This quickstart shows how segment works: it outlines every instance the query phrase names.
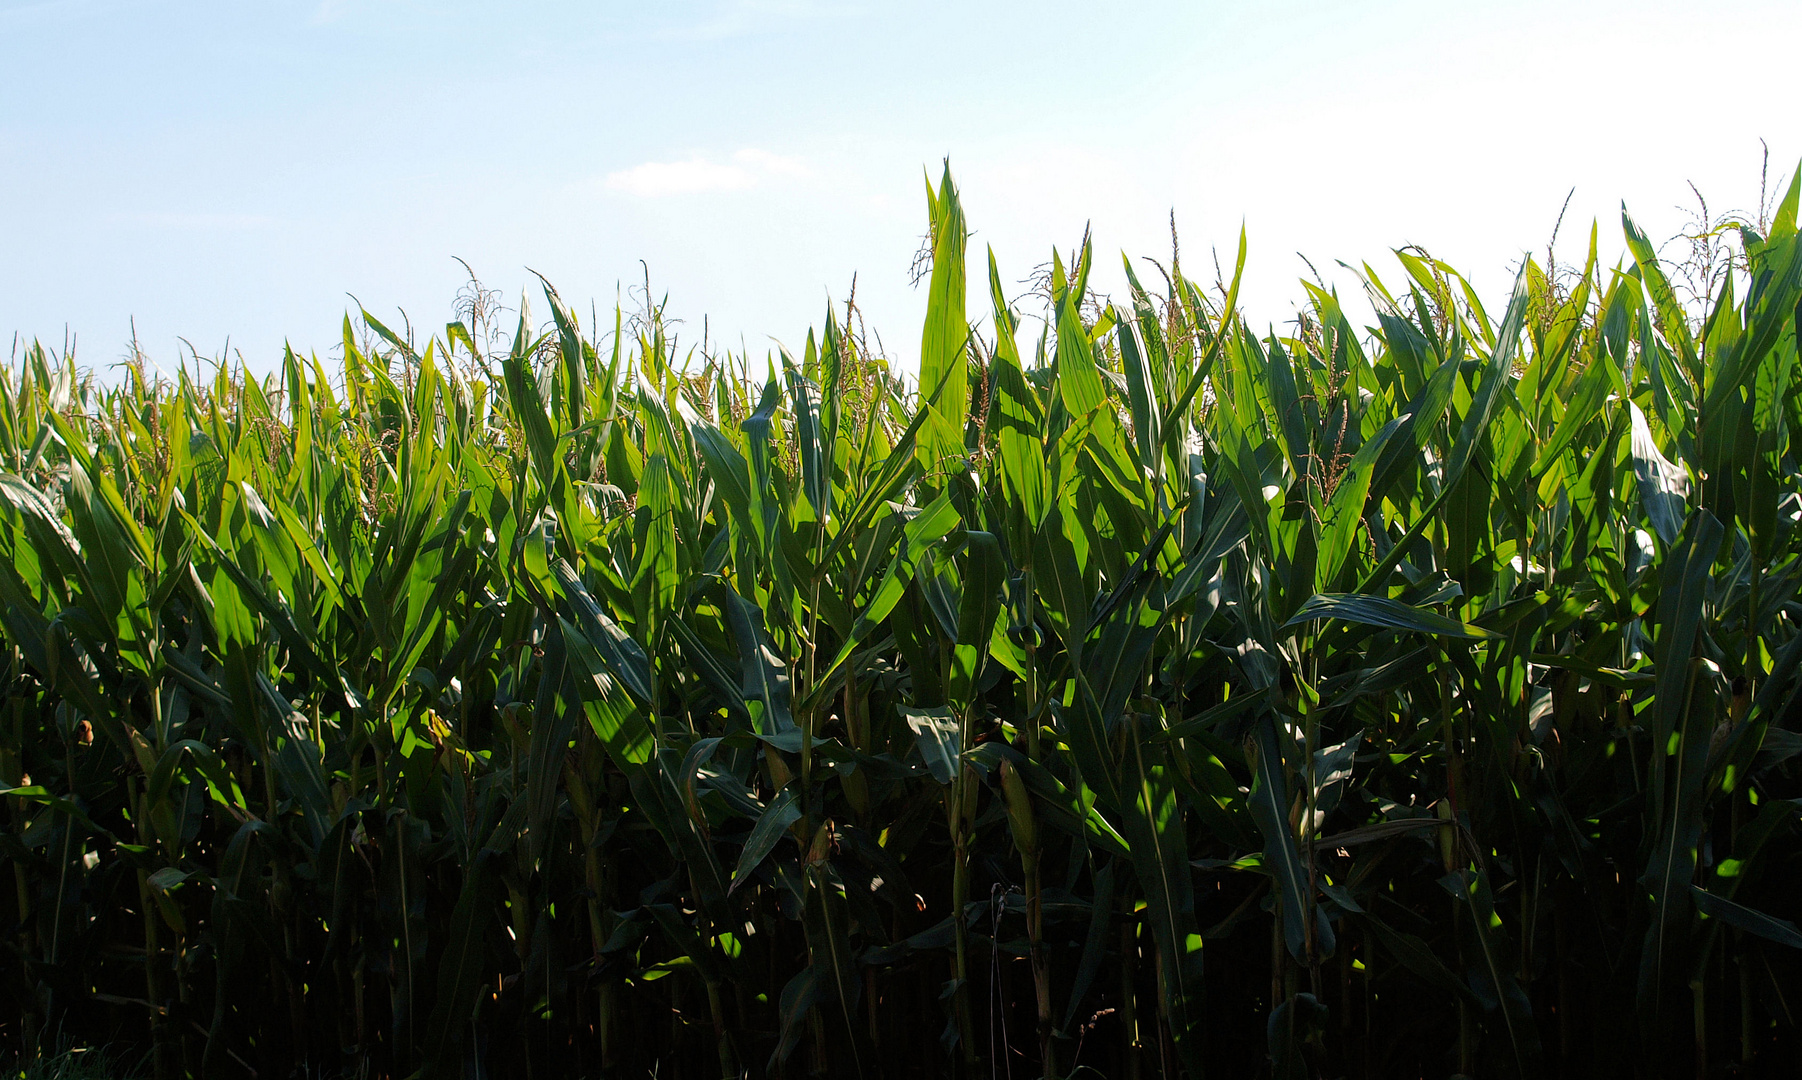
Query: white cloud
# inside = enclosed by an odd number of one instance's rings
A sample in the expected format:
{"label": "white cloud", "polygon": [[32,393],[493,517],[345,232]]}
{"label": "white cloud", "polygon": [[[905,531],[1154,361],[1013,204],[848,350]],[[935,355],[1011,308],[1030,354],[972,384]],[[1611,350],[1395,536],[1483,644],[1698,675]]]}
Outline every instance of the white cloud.
{"label": "white cloud", "polygon": [[628,169],[607,174],[606,188],[642,197],[647,197],[738,190],[751,186],[754,180],[748,171],[733,165],[723,165],[698,158],[681,162],[647,162]]}
{"label": "white cloud", "polygon": [[700,156],[677,162],[646,162],[630,168],[609,173],[604,182],[607,189],[645,198],[679,195],[736,191],[750,188],[771,177],[804,178],[813,174],[803,161],[748,147],[735,153],[727,164]]}
{"label": "white cloud", "polygon": [[812,176],[812,171],[802,160],[782,156],[763,150],[748,148],[738,151],[734,156],[734,161],[741,165],[771,176],[781,176],[793,178],[807,178]]}

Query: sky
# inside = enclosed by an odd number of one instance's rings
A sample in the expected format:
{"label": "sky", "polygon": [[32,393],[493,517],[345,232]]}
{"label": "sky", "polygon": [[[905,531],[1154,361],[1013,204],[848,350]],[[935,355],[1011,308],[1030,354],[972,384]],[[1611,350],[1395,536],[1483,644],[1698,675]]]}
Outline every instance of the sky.
{"label": "sky", "polygon": [[579,312],[634,305],[646,276],[687,340],[764,354],[778,342],[794,349],[853,286],[867,325],[903,369],[915,366],[927,291],[908,279],[927,222],[923,178],[950,160],[972,231],[971,313],[987,311],[984,249],[993,249],[1009,291],[1025,294],[1032,269],[1093,230],[1099,291],[1122,297],[1121,253],[1167,262],[1173,213],[1190,277],[1211,278],[1210,247],[1228,264],[1243,225],[1250,245],[1243,299],[1254,325],[1292,318],[1310,263],[1347,294],[1358,288],[1339,260],[1396,277],[1392,248],[1415,243],[1460,268],[1499,306],[1523,251],[1543,252],[1568,196],[1558,254],[1580,261],[1595,219],[1605,261],[1619,257],[1622,201],[1657,240],[1682,230],[1697,187],[1715,210],[1756,210],[1766,140],[1773,186],[1785,184],[1802,154],[1802,90],[1793,67],[1802,3],[1537,2],[969,3],[784,0],[474,4],[447,0],[260,0],[256,4],[125,0],[0,0],[0,334],[61,348],[73,336],[80,364],[102,371],[124,357],[131,337],[165,371],[192,349],[272,368],[285,344],[329,357],[356,302],[387,323],[441,332],[469,266],[514,308],[543,274]]}

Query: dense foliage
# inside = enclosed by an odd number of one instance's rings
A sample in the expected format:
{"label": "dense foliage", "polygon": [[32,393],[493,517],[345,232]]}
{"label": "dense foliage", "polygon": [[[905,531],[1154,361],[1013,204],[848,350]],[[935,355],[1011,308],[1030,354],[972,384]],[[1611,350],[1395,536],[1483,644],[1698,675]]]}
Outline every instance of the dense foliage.
{"label": "dense foliage", "polygon": [[1801,682],[1797,187],[1763,227],[1740,226],[1737,261],[1699,305],[1684,303],[1643,234],[1623,217],[1632,262],[1559,271],[1528,259],[1499,317],[1446,265],[1403,251],[1397,289],[1363,269],[1378,326],[1354,328],[1334,293],[1311,285],[1292,333],[1256,332],[1236,305],[1237,279],[1198,286],[1174,259],[1118,305],[1095,300],[1087,242],[1043,274],[1044,331],[1028,333],[989,257],[990,318],[966,313],[966,224],[949,174],[929,192],[931,267],[918,392],[908,391],[836,316],[759,378],[745,357],[678,351],[657,307],[598,332],[546,287],[550,321],[496,334],[483,293],[425,346],[366,315],[345,325],[341,371],[290,353],[273,375],[90,378],[38,347],[0,378],[0,599],[4,621],[4,1037],[11,1051],[76,1039],[147,1048],[156,1075],[1059,1076],[1654,1076],[1796,1058]]}

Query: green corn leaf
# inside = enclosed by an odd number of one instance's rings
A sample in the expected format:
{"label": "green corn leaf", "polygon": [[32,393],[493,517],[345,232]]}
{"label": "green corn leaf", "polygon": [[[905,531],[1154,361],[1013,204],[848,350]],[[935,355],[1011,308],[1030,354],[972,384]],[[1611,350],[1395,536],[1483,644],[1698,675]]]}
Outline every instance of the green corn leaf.
{"label": "green corn leaf", "polygon": [[1479,1007],[1479,1001],[1466,983],[1452,974],[1444,965],[1428,944],[1417,936],[1395,930],[1386,923],[1367,912],[1357,915],[1357,921],[1375,940],[1386,955],[1392,958],[1433,990],[1451,999],[1461,1000],[1471,1007]]}
{"label": "green corn leaf", "polygon": [[559,617],[558,624],[566,646],[586,670],[586,677],[576,677],[577,691],[592,729],[615,762],[630,775],[650,761],[655,745],[654,734],[637,706],[624,691],[611,665],[603,660],[601,652],[583,632]]}
{"label": "green corn leaf", "polygon": [[[1184,426],[1181,422],[1197,399],[1221,352],[1223,344],[1229,339],[1229,329],[1238,326],[1237,300],[1247,253],[1247,235],[1242,225],[1239,239],[1234,274],[1228,288],[1218,324],[1210,335],[1201,358],[1195,363],[1183,392],[1164,414],[1160,426],[1168,439],[1183,431]],[[1179,453],[1182,448],[1172,448]]]}
{"label": "green corn leaf", "polygon": [[1666,545],[1675,543],[1687,516],[1686,496],[1688,492],[1688,478],[1684,470],[1663,457],[1652,437],[1645,415],[1636,404],[1629,402],[1628,407],[1631,423],[1632,457],[1641,504],[1654,530]]}
{"label": "green corn leaf", "polygon": [[1709,917],[1717,918],[1739,929],[1769,941],[1802,950],[1802,930],[1793,922],[1768,915],[1696,886],[1691,885],[1691,896],[1698,909]]}
{"label": "green corn leaf", "polygon": [[859,613],[838,652],[818,680],[823,682],[835,676],[870,634],[884,623],[904,596],[906,587],[913,576],[914,561],[945,536],[959,523],[957,510],[948,493],[941,493],[931,504],[914,515],[903,529],[903,547],[889,564],[867,607]]}
{"label": "green corn leaf", "polygon": [[1516,979],[1513,966],[1514,958],[1495,910],[1487,873],[1467,870],[1459,873],[1483,963],[1483,972],[1500,1004],[1500,1011],[1520,1075],[1525,1078],[1541,1075],[1542,1048],[1530,1001]]}
{"label": "green corn leaf", "polygon": [[914,733],[921,756],[934,780],[943,785],[949,785],[956,779],[960,757],[960,726],[956,716],[951,710],[943,708],[924,709],[900,706],[900,714],[909,729]]}
{"label": "green corn leaf", "polygon": [[1571,445],[1578,435],[1600,411],[1610,389],[1620,389],[1621,378],[1613,357],[1606,351],[1600,351],[1578,377],[1564,412],[1551,437],[1540,450],[1535,468],[1536,475],[1541,474]]}
{"label": "green corn leaf", "polygon": [[[1289,789],[1278,744],[1277,715],[1267,711],[1258,717],[1252,729],[1256,753],[1256,765],[1249,800],[1253,815],[1265,839],[1264,864],[1274,877],[1280,894],[1284,941],[1291,956],[1306,964],[1307,960],[1307,922],[1312,893],[1305,866],[1288,823]],[[1323,954],[1332,952],[1332,936],[1323,918],[1317,923],[1317,935]]]}
{"label": "green corn leaf", "polygon": [[1298,992],[1272,1009],[1266,1024],[1266,1041],[1272,1067],[1272,1080],[1304,1080],[1309,1074],[1304,1045],[1321,1043],[1326,1031],[1330,1010],[1310,993]]}
{"label": "green corn leaf", "polygon": [[558,335],[559,354],[563,365],[563,404],[566,411],[566,428],[578,428],[583,422],[583,407],[585,402],[583,342],[575,315],[570,311],[552,286],[541,278],[546,300],[551,308]]}
{"label": "green corn leaf", "polygon": [[706,464],[706,474],[742,528],[751,529],[751,508],[749,467],[744,458],[719,429],[709,424],[695,422],[690,429],[696,447]]}
{"label": "green corn leaf", "polygon": [[1459,482],[1482,441],[1488,434],[1494,408],[1512,379],[1512,368],[1518,351],[1521,334],[1531,300],[1527,269],[1523,267],[1515,282],[1515,287],[1489,355],[1482,366],[1480,379],[1473,393],[1470,406],[1464,415],[1457,439],[1447,457],[1444,472],[1444,488],[1448,492]]}
{"label": "green corn leaf", "polygon": [[1127,841],[1096,805],[1087,805],[1046,767],[996,742],[985,742],[964,753],[964,760],[992,772],[1002,757],[1020,774],[1033,801],[1038,819],[1061,832],[1109,855],[1124,858],[1129,855]]}
{"label": "green corn leaf", "polygon": [[1360,447],[1345,466],[1327,502],[1327,512],[1322,523],[1316,567],[1315,590],[1325,593],[1336,580],[1356,542],[1371,484],[1372,474],[1386,444],[1402,424],[1401,418],[1390,421]]}
{"label": "green corn leaf", "polygon": [[[745,436],[749,466],[748,525],[759,550],[767,554],[773,546],[780,515],[771,462],[774,416],[781,403],[781,387],[772,370],[764,385],[761,399],[756,410],[739,425]],[[778,559],[774,565],[778,567],[782,565]]]}
{"label": "green corn leaf", "polygon": [[809,380],[796,369],[785,353],[783,358],[796,425],[796,435],[802,472],[803,490],[817,520],[825,523],[831,516],[832,478],[834,444],[823,435],[820,414],[820,400]]}
{"label": "green corn leaf", "polygon": [[654,649],[658,632],[675,605],[679,588],[677,518],[679,503],[670,462],[661,453],[650,456],[640,483],[638,497],[641,535],[638,562],[630,585],[640,614],[641,634]]}
{"label": "green corn leaf", "polygon": [[1035,536],[1033,550],[1034,584],[1039,601],[1043,604],[1052,626],[1060,636],[1073,664],[1081,665],[1088,623],[1089,596],[1087,586],[1073,547],[1063,529],[1063,517],[1060,510],[1052,509]]}
{"label": "green corn leaf", "polygon": [[828,863],[818,863],[808,867],[809,891],[803,920],[813,967],[821,972],[816,991],[822,1000],[835,1001],[850,1038],[855,1075],[864,1075],[858,1025],[854,1019],[862,984],[850,938],[850,913],[844,894],[844,884]]}
{"label": "green corn leaf", "polygon": [[971,529],[966,535],[968,556],[964,573],[949,687],[950,700],[962,709],[970,706],[980,679],[1001,604],[1004,572],[999,540],[991,533]]}
{"label": "green corn leaf", "polygon": [[1653,300],[1659,319],[1658,330],[1678,351],[1685,371],[1693,374],[1699,371],[1700,362],[1688,321],[1675,292],[1665,275],[1652,243],[1631,218],[1623,203],[1621,216],[1623,232],[1642,278]]}
{"label": "green corn leaf", "polygon": [[1656,681],[1652,712],[1652,747],[1670,750],[1653,752],[1647,774],[1650,848],[1642,881],[1651,894],[1652,918],[1642,949],[1638,998],[1641,1016],[1656,1017],[1673,956],[1684,944],[1680,936],[1687,923],[1697,844],[1703,826],[1702,801],[1716,701],[1708,662],[1696,655],[1709,575],[1725,531],[1713,516],[1703,509],[1691,516],[1681,544],[1667,558],[1660,576],[1666,578],[1658,606],[1659,633],[1655,648]]}
{"label": "green corn leaf", "polygon": [[806,1030],[808,1016],[820,998],[820,971],[812,965],[803,968],[788,980],[781,993],[778,1008],[780,1033],[778,1044],[766,1068],[771,1072],[778,1072],[781,1066],[792,1054]]}
{"label": "green corn leaf", "polygon": [[534,706],[533,721],[527,752],[525,798],[528,807],[526,829],[529,862],[536,867],[542,857],[549,835],[549,827],[556,810],[565,754],[574,734],[581,711],[581,697],[564,692],[576,685],[569,671],[565,644],[554,634],[545,646],[539,689]]}
{"label": "green corn leaf", "polygon": [[1140,467],[1149,475],[1154,476],[1161,472],[1162,451],[1161,418],[1151,370],[1140,348],[1133,322],[1121,323],[1116,331],[1128,388],[1128,402]]}
{"label": "green corn leaf", "polygon": [[[1094,340],[1082,317],[1081,308],[1086,294],[1088,269],[1091,261],[1091,251],[1086,241],[1080,257],[1077,279],[1060,289],[1056,289],[1057,383],[1064,408],[1071,418],[1081,418],[1098,408],[1106,399],[1096,360]],[[1054,279],[1061,281],[1063,275],[1061,258],[1053,251]]]}
{"label": "green corn leaf", "polygon": [[1094,870],[1090,920],[1065,1013],[1059,1031],[1066,1037],[1072,1035],[1081,1008],[1102,962],[1113,908],[1115,861],[1110,859]]}
{"label": "green corn leaf", "polygon": [[1046,467],[1043,444],[1043,416],[1038,397],[1025,380],[1013,335],[1013,319],[1005,300],[993,251],[989,252],[989,275],[995,313],[997,343],[991,372],[994,388],[994,401],[989,422],[996,431],[996,443],[1001,462],[1001,477],[1013,505],[1017,507],[1028,535],[1040,527],[1049,508],[1050,476]]}
{"label": "green corn leaf", "polygon": [[[536,374],[531,370],[531,354],[517,351],[503,360],[503,375],[512,416],[523,430],[532,467],[542,487],[547,491],[558,491],[564,481],[565,473],[562,460],[556,452],[557,440],[539,390]],[[516,341],[516,348],[525,345],[523,331]]]}
{"label": "green corn leaf", "polygon": [[431,1033],[427,1046],[433,1047],[432,1076],[449,1076],[461,1071],[459,1062],[465,1033],[469,1030],[479,1007],[486,966],[486,946],[483,940],[494,914],[490,900],[500,856],[486,847],[477,851],[465,876],[438,959],[439,976],[434,1008],[428,1026]]}
{"label": "green corn leaf", "polygon": [[965,315],[967,229],[961,204],[947,164],[936,196],[927,182],[931,222],[932,267],[928,288],[927,314],[921,342],[920,395],[934,404],[922,405],[920,412],[931,417],[917,448],[922,472],[933,474],[946,458],[961,455],[968,404],[967,342],[971,333]]}
{"label": "green corn leaf", "polygon": [[54,795],[41,785],[31,785],[4,788],[0,788],[0,797],[12,797],[50,808],[69,817],[95,835],[103,837],[112,837],[111,832],[96,823],[73,801]]}
{"label": "green corn leaf", "polygon": [[1361,594],[1321,594],[1311,598],[1282,626],[1286,628],[1319,619],[1330,618],[1376,627],[1448,637],[1477,640],[1500,639],[1503,635],[1391,599]]}
{"label": "green corn leaf", "polygon": [[760,734],[773,737],[796,729],[790,706],[791,698],[789,669],[786,661],[776,653],[763,626],[762,614],[733,588],[722,587],[728,619],[738,646],[741,662],[743,700],[759,705],[752,712]]}
{"label": "green corn leaf", "polygon": [[1136,876],[1146,896],[1149,926],[1162,958],[1162,1010],[1185,1065],[1198,1074],[1203,1069],[1199,1033],[1202,1015],[1202,938],[1196,926],[1187,837],[1170,767],[1160,760],[1163,748],[1144,740],[1130,721],[1126,753],[1122,755],[1122,789],[1129,803],[1121,810]]}
{"label": "green corn leaf", "polygon": [[801,810],[796,804],[796,788],[787,786],[773,797],[756,822],[742,850],[728,890],[735,891],[750,877],[769,855],[786,832],[801,816]]}
{"label": "green corn leaf", "polygon": [[672,618],[667,626],[679,644],[683,658],[696,675],[704,681],[728,714],[750,726],[750,715],[743,702],[741,677],[681,618]]}
{"label": "green corn leaf", "polygon": [[558,560],[549,568],[581,627],[581,639],[604,666],[604,670],[617,679],[642,702],[649,703],[654,700],[653,677],[649,659],[642,647],[611,619],[567,561]]}

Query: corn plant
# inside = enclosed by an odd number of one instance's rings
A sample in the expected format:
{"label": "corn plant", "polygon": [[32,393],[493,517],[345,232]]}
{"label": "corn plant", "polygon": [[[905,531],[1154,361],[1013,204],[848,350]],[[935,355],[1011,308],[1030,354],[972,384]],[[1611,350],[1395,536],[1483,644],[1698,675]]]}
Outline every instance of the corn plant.
{"label": "corn plant", "polygon": [[135,362],[105,382],[39,345],[0,375],[0,636],[6,647],[0,745],[8,869],[5,1037],[24,1056],[69,1037],[143,1044],[156,1076],[804,1076],[1654,1076],[1775,1067],[1798,1050],[1797,752],[1802,750],[1802,617],[1798,179],[1770,222],[1738,226],[1741,260],[1702,307],[1683,303],[1645,234],[1623,213],[1630,262],[1563,273],[1529,259],[1493,313],[1455,270],[1413,249],[1358,273],[1378,325],[1354,327],[1338,294],[1311,283],[1294,325],[1254,328],[1227,281],[1128,260],[1124,302],[1094,299],[1092,245],[1053,254],[1036,337],[992,254],[978,264],[950,170],[927,188],[931,264],[917,384],[901,379],[833,309],[799,349],[761,358],[683,350],[660,309],[588,327],[548,282],[506,339],[463,317],[422,343],[359,309],[333,366],[287,351],[269,376],[223,365],[156,377]]}

